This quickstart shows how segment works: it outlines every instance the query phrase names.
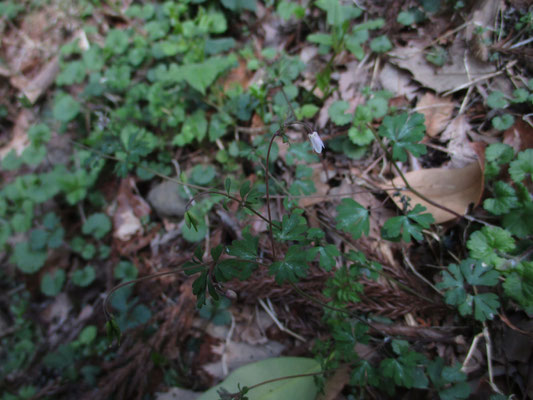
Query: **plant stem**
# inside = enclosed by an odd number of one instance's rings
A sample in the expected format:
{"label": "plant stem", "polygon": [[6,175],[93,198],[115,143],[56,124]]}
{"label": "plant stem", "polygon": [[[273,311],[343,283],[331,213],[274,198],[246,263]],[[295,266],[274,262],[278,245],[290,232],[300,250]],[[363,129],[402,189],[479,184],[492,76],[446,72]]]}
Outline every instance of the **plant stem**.
{"label": "plant stem", "polygon": [[273,262],[277,261],[276,260],[276,248],[273,236],[272,222],[271,213],[270,203],[269,182],[269,159],[272,146],[275,138],[280,135],[279,129],[272,137],[270,141],[267,153],[266,160],[265,180],[266,186],[266,200],[268,219],[269,234],[272,248],[272,254]]}

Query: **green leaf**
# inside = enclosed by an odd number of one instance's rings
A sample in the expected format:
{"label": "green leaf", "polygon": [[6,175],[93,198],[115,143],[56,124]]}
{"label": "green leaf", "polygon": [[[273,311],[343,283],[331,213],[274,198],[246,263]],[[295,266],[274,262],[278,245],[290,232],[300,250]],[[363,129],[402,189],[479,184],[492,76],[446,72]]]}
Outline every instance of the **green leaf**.
{"label": "green leaf", "polygon": [[314,33],[307,36],[307,41],[314,43],[320,44],[326,46],[332,46],[333,44],[333,38],[331,34],[318,33]]}
{"label": "green leaf", "polygon": [[248,233],[245,233],[242,240],[234,240],[227,250],[228,254],[235,257],[247,260],[257,260],[258,244],[258,237],[254,237]]}
{"label": "green leaf", "polygon": [[533,311],[533,262],[525,262],[518,265],[515,272],[510,273],[506,278],[505,282],[502,285],[506,295],[513,299],[517,302],[529,313]]}
{"label": "green leaf", "polygon": [[90,285],[94,281],[96,274],[94,267],[88,265],[81,269],[77,269],[72,275],[72,282],[76,285],[82,287],[86,287]]}
{"label": "green leaf", "polygon": [[32,251],[30,247],[28,242],[20,242],[15,245],[12,257],[10,258],[11,262],[15,263],[20,270],[25,273],[29,274],[37,272],[45,263],[47,256],[46,251]]}
{"label": "green leaf", "polygon": [[507,253],[515,249],[515,242],[511,235],[511,233],[504,229],[497,227],[493,227],[485,226],[480,230],[473,233],[467,242],[467,246],[470,251],[471,257],[482,261],[490,265],[499,266],[504,262],[503,258],[499,256],[499,253]]}
{"label": "green leaf", "polygon": [[138,270],[136,266],[132,263],[128,261],[120,261],[115,267],[113,271],[114,278],[124,281],[128,281],[136,279],[138,275]]}
{"label": "green leaf", "polygon": [[348,136],[352,142],[356,145],[361,146],[365,146],[369,144],[374,140],[374,136],[371,130],[365,126],[352,126],[348,132]]}
{"label": "green leaf", "polygon": [[79,84],[83,82],[85,78],[86,72],[85,63],[78,61],[68,62],[56,79],[56,83],[59,85],[68,85]]}
{"label": "green leaf", "polygon": [[352,122],[353,118],[353,114],[345,114],[345,112],[349,107],[349,103],[343,100],[339,100],[334,102],[328,109],[328,114],[330,118],[335,124],[340,126],[348,124]]}
{"label": "green leaf", "polygon": [[215,168],[211,165],[196,165],[192,170],[191,174],[191,178],[193,182],[199,185],[205,185],[211,182],[216,176],[216,172]]}
{"label": "green leaf", "polygon": [[54,102],[53,111],[53,115],[56,120],[66,123],[72,120],[77,116],[80,111],[80,104],[76,101],[69,95],[63,95],[63,96],[55,98]]}
{"label": "green leaf", "polygon": [[379,130],[380,135],[391,140],[393,148],[393,158],[403,162],[407,161],[407,151],[409,151],[416,157],[427,153],[426,145],[416,143],[423,138],[425,133],[424,116],[416,112],[410,116],[406,113],[402,113],[395,116],[385,116]]}
{"label": "green leaf", "polygon": [[293,283],[306,276],[306,272],[308,268],[308,263],[315,257],[310,257],[310,254],[301,246],[297,246],[290,246],[283,260],[284,261],[278,261],[272,264],[269,268],[269,273],[275,276],[276,283],[281,284],[288,281]]}
{"label": "green leaf", "polygon": [[200,92],[204,95],[206,94],[206,90],[222,72],[234,64],[234,58],[230,57],[212,57],[201,63],[192,63],[177,67],[172,72],[173,77],[177,82],[184,80],[192,87]]}
{"label": "green leaf", "polygon": [[490,108],[495,109],[502,109],[507,107],[508,103],[505,98],[503,92],[499,91],[493,91],[487,98],[487,104]]}
{"label": "green leaf", "polygon": [[46,295],[51,297],[55,296],[60,292],[65,281],[66,276],[65,271],[61,269],[57,269],[52,273],[48,273],[44,274],[41,280],[40,288],[42,293]]}
{"label": "green leaf", "polygon": [[299,19],[303,18],[305,15],[305,8],[300,5],[289,0],[290,1],[283,1],[279,2],[276,10],[280,17],[285,20],[289,20],[293,16]]}
{"label": "green leaf", "polygon": [[516,195],[515,190],[509,185],[501,181],[497,181],[494,185],[493,190],[495,198],[486,199],[483,204],[484,208],[488,211],[495,215],[500,215],[508,213],[512,209],[518,206],[518,199]]}
{"label": "green leaf", "polygon": [[230,50],[234,48],[237,42],[231,37],[229,38],[218,38],[214,39],[208,38],[205,43],[205,52],[209,55],[213,55],[222,53]]}
{"label": "green leaf", "polygon": [[203,110],[199,109],[194,112],[193,114],[188,117],[183,125],[180,133],[174,137],[172,143],[181,147],[191,143],[195,140],[199,142],[205,138],[207,131],[208,123]]}
{"label": "green leaf", "polygon": [[343,5],[340,1],[336,0],[317,0],[315,4],[318,7],[323,10],[327,12],[327,23],[330,25],[339,27],[346,21],[358,18],[361,15],[362,11],[361,9],[351,6],[347,5]]}
{"label": "green leaf", "polygon": [[533,235],[533,224],[527,222],[533,220],[533,202],[527,202],[517,209],[508,213],[503,216],[502,225],[506,229],[514,235],[520,238],[524,238],[530,235]]}
{"label": "green leaf", "polygon": [[494,315],[498,314],[498,309],[500,305],[497,294],[491,293],[482,293],[474,296],[474,315],[475,319],[482,322],[488,319],[491,320],[494,318]]}
{"label": "green leaf", "polygon": [[399,386],[403,386],[409,388],[413,387],[414,383],[414,379],[412,369],[407,367],[397,360],[392,358],[388,358],[383,360],[380,364],[380,370],[383,375],[384,376],[393,380],[395,384]]}
{"label": "green leaf", "polygon": [[287,152],[286,156],[286,160],[287,164],[292,165],[296,164],[296,160],[300,160],[305,162],[307,164],[315,163],[319,161],[317,155],[312,152],[311,144],[307,141],[303,142],[291,143]]}
{"label": "green leaf", "polygon": [[357,365],[352,369],[350,379],[350,384],[364,387],[367,385],[378,386],[380,381],[378,373],[374,367],[366,360],[359,360]]}
{"label": "green leaf", "polygon": [[439,391],[439,396],[441,400],[450,400],[465,399],[469,398],[471,391],[470,385],[466,382],[462,382],[451,386],[448,388]]}
{"label": "green leaf", "polygon": [[112,320],[107,321],[105,325],[106,331],[107,339],[110,344],[116,339],[117,340],[117,344],[120,345],[121,337],[121,332],[119,327],[115,319],[110,319]]}
{"label": "green leaf", "polygon": [[435,221],[432,215],[427,213],[419,214],[427,209],[419,204],[416,204],[415,208],[407,213],[407,215],[389,218],[382,227],[381,233],[383,238],[392,241],[400,241],[401,239],[406,242],[410,242],[412,237],[419,241],[423,239],[422,233],[422,229],[427,228]]}
{"label": "green leaf", "polygon": [[90,215],[85,222],[82,227],[82,232],[87,235],[92,235],[94,238],[99,239],[103,238],[111,229],[111,222],[109,218],[106,214],[102,213],[97,213]]}
{"label": "green leaf", "polygon": [[506,130],[511,127],[514,123],[514,118],[512,115],[508,114],[502,114],[504,115],[494,117],[492,120],[492,124],[495,129],[502,131]]}
{"label": "green leaf", "polygon": [[316,373],[321,371],[320,363],[313,359],[297,357],[280,357],[269,359],[246,365],[235,370],[221,383],[213,387],[198,398],[198,400],[220,400],[219,393],[222,389],[226,392],[233,393],[239,392],[241,388],[251,386],[269,380],[275,381],[250,390],[248,398],[252,399],[273,400],[294,400],[296,393],[298,400],[315,400],[318,389],[313,376],[276,380],[290,375],[302,375]]}
{"label": "green leaf", "polygon": [[329,244],[329,245],[318,247],[319,259],[319,265],[327,271],[331,271],[333,267],[334,267],[336,263],[335,261],[335,257],[340,256],[340,252],[336,245]]}
{"label": "green leaf", "polygon": [[340,204],[336,209],[337,210],[336,223],[336,228],[349,233],[356,239],[360,238],[362,234],[368,235],[370,226],[370,215],[368,210],[358,203],[351,199],[343,199]]}
{"label": "green leaf", "polygon": [[307,224],[305,218],[293,212],[290,216],[284,215],[281,224],[281,229],[274,227],[274,236],[276,240],[283,241],[299,241],[305,238],[304,234],[307,230]]}
{"label": "green leaf", "polygon": [[527,174],[529,174],[532,181],[533,181],[533,149],[528,149],[519,153],[516,159],[510,163],[510,166],[508,171],[513,181],[519,183],[525,179]]}
{"label": "green leaf", "polygon": [[[190,211],[187,218],[186,216],[186,224],[182,226],[181,232],[185,240],[192,243],[196,243],[204,240],[207,232],[207,227],[205,221],[203,217],[196,219],[198,216],[194,215]],[[188,219],[189,223],[187,223]]]}
{"label": "green leaf", "polygon": [[447,289],[445,296],[445,300],[447,304],[454,305],[458,305],[464,303],[466,299],[466,292],[464,288],[464,279],[462,274],[458,265],[454,264],[450,264],[447,268],[447,271],[443,271],[442,274],[443,279],[441,282],[437,283],[436,287],[440,289]]}
{"label": "green leaf", "polygon": [[83,345],[89,345],[96,339],[97,335],[97,327],[93,325],[88,325],[81,331],[78,338],[78,342]]}
{"label": "green leaf", "polygon": [[500,143],[496,143],[489,145],[486,149],[485,153],[486,161],[491,162],[495,162],[500,165],[508,163],[514,158],[514,151],[512,147],[506,144]]}
{"label": "green leaf", "polygon": [[518,88],[513,91],[513,97],[512,102],[515,103],[521,103],[526,102],[529,96],[529,92],[527,89],[523,88]]}
{"label": "green leaf", "polygon": [[124,53],[128,46],[129,40],[128,34],[125,31],[117,29],[111,29],[108,33],[105,42],[105,49],[108,50],[114,54],[120,54]]}
{"label": "green leaf", "polygon": [[445,65],[449,58],[447,50],[443,47],[442,46],[434,45],[426,55],[425,57],[427,61],[439,67],[441,67]]}
{"label": "green leaf", "polygon": [[245,10],[248,10],[254,12],[256,9],[256,0],[222,0],[222,5],[232,11],[237,12],[241,12]]}
{"label": "green leaf", "polygon": [[95,72],[99,71],[103,68],[105,64],[105,60],[102,49],[96,44],[92,43],[90,48],[82,54],[82,58],[86,69],[90,71]]}
{"label": "green leaf", "polygon": [[375,38],[370,42],[370,49],[377,53],[384,53],[392,49],[392,45],[390,41],[386,35],[382,35]]}
{"label": "green leaf", "polygon": [[37,146],[48,143],[51,137],[51,132],[48,126],[44,123],[41,123],[31,126],[27,133],[28,137],[31,141],[32,145]]}
{"label": "green leaf", "polygon": [[403,11],[398,14],[397,18],[397,22],[405,26],[409,26],[415,23],[416,19],[414,13],[410,11]]}
{"label": "green leaf", "polygon": [[462,275],[464,276],[467,283],[474,286],[482,285],[487,286],[493,286],[497,284],[500,276],[499,272],[488,266],[482,262],[470,259],[466,259],[461,262],[460,267]]}

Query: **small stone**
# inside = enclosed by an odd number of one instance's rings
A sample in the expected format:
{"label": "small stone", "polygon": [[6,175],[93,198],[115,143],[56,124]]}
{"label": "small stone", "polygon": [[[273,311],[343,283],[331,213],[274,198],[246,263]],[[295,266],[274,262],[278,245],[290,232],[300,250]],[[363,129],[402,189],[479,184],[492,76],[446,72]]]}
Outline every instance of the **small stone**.
{"label": "small stone", "polygon": [[178,190],[180,186],[176,183],[171,181],[164,181],[157,185],[150,190],[147,197],[148,201],[156,212],[161,217],[183,217],[186,210],[187,201],[181,197]]}

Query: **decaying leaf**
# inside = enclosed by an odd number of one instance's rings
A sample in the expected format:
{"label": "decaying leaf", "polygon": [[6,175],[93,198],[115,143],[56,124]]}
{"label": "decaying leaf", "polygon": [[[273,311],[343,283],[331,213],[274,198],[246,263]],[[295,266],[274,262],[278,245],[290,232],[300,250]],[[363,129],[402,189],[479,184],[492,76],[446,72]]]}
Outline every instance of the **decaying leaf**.
{"label": "decaying leaf", "polygon": [[[484,187],[483,170],[477,161],[463,168],[457,169],[433,168],[414,171],[406,173],[405,177],[411,186],[419,192],[436,203],[454,211],[459,214],[464,215],[470,204],[476,205],[480,202]],[[417,204],[420,204],[427,208],[427,212],[431,213],[435,219],[435,223],[442,223],[456,218],[456,216],[435,206],[428,203],[408,190],[404,190],[400,193],[410,198],[412,208]],[[392,196],[397,190],[386,190],[397,206],[402,208],[402,205],[400,196]],[[405,185],[401,177],[397,177],[392,182],[393,186],[397,188],[405,188]]]}
{"label": "decaying leaf", "polygon": [[471,127],[467,120],[465,115],[461,114],[452,120],[441,135],[441,141],[449,141],[447,147],[451,159],[449,165],[450,168],[461,168],[475,161],[477,158],[475,150],[470,146],[470,142],[468,135]]}
{"label": "decaying leaf", "polygon": [[412,83],[409,74],[395,67],[388,63],[385,63],[379,75],[379,79],[384,89],[392,92],[397,96],[404,96],[409,100],[411,100],[415,97],[415,93],[418,87]]}
{"label": "decaying leaf", "polygon": [[32,112],[28,109],[22,109],[18,115],[15,122],[12,132],[12,136],[10,141],[4,146],[0,150],[0,160],[4,157],[13,149],[17,155],[20,156],[24,150],[29,144],[29,139],[26,133],[31,124],[33,120],[33,116]]}
{"label": "decaying leaf", "polygon": [[463,40],[457,39],[448,50],[450,61],[440,68],[436,68],[425,59],[425,42],[420,42],[412,41],[406,47],[393,49],[390,53],[392,63],[411,72],[415,80],[439,93],[454,89],[484,75],[495,72],[495,66],[479,61],[466,51],[466,63],[468,66],[468,74],[465,65],[465,45]]}
{"label": "decaying leaf", "polygon": [[504,132],[504,136],[503,143],[510,145],[514,148],[515,152],[522,151],[529,148],[533,148],[533,127],[526,122],[518,118],[513,125],[508,129]]}
{"label": "decaying leaf", "polygon": [[449,97],[445,98],[434,95],[430,93],[426,93],[418,102],[416,107],[417,111],[425,116],[426,134],[431,137],[434,137],[443,130],[445,129],[452,116],[454,104]]}
{"label": "decaying leaf", "polygon": [[135,184],[132,178],[122,180],[117,198],[117,207],[113,216],[114,236],[120,240],[125,241],[129,239],[138,232],[143,230],[140,218],[149,214],[151,210],[149,205],[143,198],[136,194],[134,190]]}

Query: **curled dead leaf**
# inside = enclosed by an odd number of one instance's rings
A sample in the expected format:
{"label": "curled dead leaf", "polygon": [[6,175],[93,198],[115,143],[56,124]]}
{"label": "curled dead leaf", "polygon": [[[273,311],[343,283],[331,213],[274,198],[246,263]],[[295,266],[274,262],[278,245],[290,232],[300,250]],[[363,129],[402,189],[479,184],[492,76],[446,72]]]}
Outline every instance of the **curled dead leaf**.
{"label": "curled dead leaf", "polygon": [[434,137],[446,128],[451,118],[454,106],[454,104],[449,97],[443,98],[427,92],[417,103],[416,111],[424,115],[425,119],[426,132],[429,137]]}
{"label": "curled dead leaf", "polygon": [[[476,205],[480,202],[484,187],[483,171],[479,162],[474,162],[463,168],[455,169],[434,168],[412,171],[405,174],[405,178],[414,189],[434,202],[464,216],[470,204]],[[433,215],[436,224],[453,220],[456,216],[425,201],[407,189],[401,193],[409,198],[413,208],[417,203],[423,206]],[[392,196],[395,191],[390,189],[386,191],[400,209],[402,205],[399,196]],[[400,176],[392,181],[393,186],[400,189],[406,186]]]}

